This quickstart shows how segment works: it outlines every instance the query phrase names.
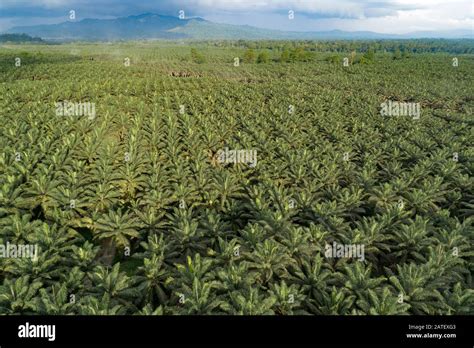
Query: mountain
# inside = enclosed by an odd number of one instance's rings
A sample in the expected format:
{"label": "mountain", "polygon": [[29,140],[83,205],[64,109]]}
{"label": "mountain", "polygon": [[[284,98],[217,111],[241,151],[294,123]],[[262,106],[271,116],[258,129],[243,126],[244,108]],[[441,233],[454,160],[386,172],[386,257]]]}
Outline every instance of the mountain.
{"label": "mountain", "polygon": [[[176,17],[158,15],[146,13],[141,15],[125,17],[114,19],[86,19],[76,22],[64,22],[59,24],[16,27],[10,29],[7,33],[23,33],[40,37],[49,40],[72,40],[105,41],[148,39],[154,38],[161,39],[170,39],[187,38],[184,34],[170,32],[169,30],[186,25],[190,20],[186,19],[182,20]],[[201,22],[201,19],[193,19],[193,21]]]}
{"label": "mountain", "polygon": [[76,22],[64,22],[59,24],[16,27],[10,29],[6,33],[22,33],[48,40],[69,41],[79,40],[90,41],[107,41],[153,39],[250,39],[302,39],[307,40],[314,39],[327,40],[348,39],[395,39],[418,38],[472,38],[472,31],[466,30],[461,30],[449,32],[419,32],[401,35],[383,34],[365,31],[355,32],[349,32],[337,30],[320,32],[288,32],[258,28],[245,25],[233,25],[210,22],[201,18],[180,19],[176,17],[166,16],[150,13],[140,15],[124,17],[113,19],[86,19]]}

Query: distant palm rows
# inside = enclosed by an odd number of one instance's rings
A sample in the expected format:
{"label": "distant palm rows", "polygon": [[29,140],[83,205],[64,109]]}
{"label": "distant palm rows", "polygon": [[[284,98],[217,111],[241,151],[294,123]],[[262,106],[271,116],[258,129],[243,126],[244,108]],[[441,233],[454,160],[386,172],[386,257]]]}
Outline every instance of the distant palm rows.
{"label": "distant palm rows", "polygon": [[[201,45],[190,54],[189,46],[151,44],[92,46],[6,46],[0,52],[0,115],[2,122],[0,141],[0,244],[38,245],[37,258],[0,257],[0,314],[285,314],[473,314],[474,295],[472,279],[474,190],[473,177],[472,93],[474,62],[472,55],[457,55],[459,66],[452,66],[453,54],[412,54],[384,53],[380,46],[370,56],[363,52],[319,53],[303,50],[305,59],[280,60],[284,49],[267,50],[266,59],[257,61],[261,48]],[[380,116],[380,105],[388,100],[421,103],[421,119]],[[224,149],[256,151],[259,157],[255,168],[243,163],[220,163],[215,156]],[[344,257],[325,257],[325,247],[334,243],[365,246],[365,261]],[[95,117],[56,115],[55,103],[95,103]],[[343,67],[344,57],[350,57],[350,66]],[[21,57],[21,66],[15,66],[16,57]]]}

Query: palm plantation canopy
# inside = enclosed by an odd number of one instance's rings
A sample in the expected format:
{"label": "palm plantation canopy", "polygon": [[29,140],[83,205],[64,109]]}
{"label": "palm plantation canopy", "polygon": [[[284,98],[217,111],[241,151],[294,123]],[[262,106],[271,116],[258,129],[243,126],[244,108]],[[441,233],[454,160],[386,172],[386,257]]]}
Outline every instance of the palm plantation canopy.
{"label": "palm plantation canopy", "polygon": [[[0,258],[0,314],[411,314],[465,314],[473,312],[473,175],[472,92],[474,64],[471,41],[417,41],[399,42],[216,42],[185,45],[168,43],[66,44],[5,44],[0,51],[0,117],[2,121],[0,140],[0,244],[38,245],[37,257]],[[389,101],[420,103],[420,118],[380,115],[380,105]],[[223,149],[256,151],[258,162],[252,167],[245,163],[220,163],[214,155]],[[64,102],[95,103],[95,117],[55,115],[55,104]],[[364,258],[324,256],[326,245],[363,245]]]}

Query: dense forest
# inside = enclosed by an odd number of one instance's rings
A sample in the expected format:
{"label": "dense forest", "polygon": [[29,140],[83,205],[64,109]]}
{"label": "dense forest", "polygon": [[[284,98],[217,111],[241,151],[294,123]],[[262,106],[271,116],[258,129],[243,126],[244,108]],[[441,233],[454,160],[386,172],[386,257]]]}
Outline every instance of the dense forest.
{"label": "dense forest", "polygon": [[406,39],[404,40],[357,40],[303,41],[292,40],[290,41],[276,41],[272,40],[246,41],[242,40],[234,41],[210,41],[202,43],[222,47],[243,47],[257,49],[261,49],[282,50],[290,48],[302,48],[309,51],[318,52],[341,52],[341,53],[354,51],[365,52],[371,49],[376,52],[380,53],[395,52],[396,50],[405,51],[411,53],[437,53],[441,52],[463,54],[472,54],[474,51],[474,39]]}
{"label": "dense forest", "polygon": [[25,43],[23,42],[32,43],[40,43],[44,42],[41,38],[37,37],[32,37],[26,34],[0,34],[0,42],[9,43]]}

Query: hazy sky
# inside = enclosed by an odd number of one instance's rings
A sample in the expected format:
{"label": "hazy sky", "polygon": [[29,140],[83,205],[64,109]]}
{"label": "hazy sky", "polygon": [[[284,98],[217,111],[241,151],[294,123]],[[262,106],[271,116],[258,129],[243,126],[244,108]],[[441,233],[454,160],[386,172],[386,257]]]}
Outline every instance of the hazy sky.
{"label": "hazy sky", "polygon": [[[140,14],[150,12],[177,16],[180,10],[184,10],[187,16],[199,16],[212,21],[235,24],[244,24],[273,29],[307,31],[320,31],[338,29],[350,31],[366,30],[384,33],[403,33],[427,30],[432,31],[466,29],[474,29],[474,0],[292,0],[116,0],[0,0],[0,31],[19,25],[58,23],[68,20],[69,10],[75,10],[77,19],[92,18],[112,18]],[[288,13],[291,9],[295,14],[294,20],[289,20]]]}

